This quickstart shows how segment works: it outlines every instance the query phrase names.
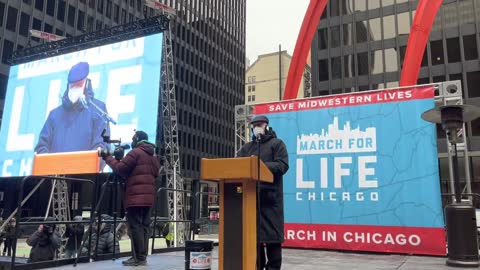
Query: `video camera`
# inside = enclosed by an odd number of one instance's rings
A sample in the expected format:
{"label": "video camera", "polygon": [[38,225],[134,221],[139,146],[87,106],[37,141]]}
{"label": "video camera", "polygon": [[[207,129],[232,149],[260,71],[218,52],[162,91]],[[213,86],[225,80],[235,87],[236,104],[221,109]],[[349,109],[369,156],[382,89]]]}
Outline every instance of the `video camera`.
{"label": "video camera", "polygon": [[43,227],[42,232],[47,235],[52,235],[55,229],[55,224],[44,224]]}
{"label": "video camera", "polygon": [[109,144],[113,144],[115,147],[114,151],[112,153],[111,149],[103,149],[99,147],[97,151],[98,156],[101,157],[114,156],[116,160],[120,160],[122,159],[124,155],[124,151],[130,149],[130,145],[121,145],[121,140],[111,140],[110,137],[105,135],[106,129],[104,129],[101,135],[103,139],[104,142]]}

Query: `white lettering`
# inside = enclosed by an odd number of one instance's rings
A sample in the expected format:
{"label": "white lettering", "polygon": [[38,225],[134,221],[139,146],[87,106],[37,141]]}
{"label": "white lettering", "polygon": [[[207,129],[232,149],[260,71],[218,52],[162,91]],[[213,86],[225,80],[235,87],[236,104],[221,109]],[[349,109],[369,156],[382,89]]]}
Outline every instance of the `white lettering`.
{"label": "white lettering", "polygon": [[374,163],[378,162],[376,156],[360,156],[358,159],[358,163],[359,187],[362,188],[377,188],[378,186],[378,182],[376,179],[372,180],[367,180],[367,176],[375,175],[375,169],[373,168],[367,168],[366,165],[368,163]]}
{"label": "white lettering", "polygon": [[320,187],[323,188],[328,188],[328,167],[327,158],[321,158],[320,161]]}
{"label": "white lettering", "polygon": [[7,177],[12,176],[12,173],[7,169],[13,165],[13,160],[6,160],[3,162],[2,175],[2,176]]}
{"label": "white lettering", "polygon": [[353,241],[353,239],[351,237],[354,235],[350,232],[345,232],[343,236],[344,236],[344,241],[349,243]]}
{"label": "white lettering", "polygon": [[21,162],[19,172],[19,176],[26,176],[30,174],[31,173],[33,160],[34,159],[31,158],[27,159],[22,159]]}
{"label": "white lettering", "polygon": [[334,169],[335,173],[334,180],[334,187],[336,188],[340,188],[342,187],[342,183],[341,181],[343,176],[349,176],[350,174],[350,170],[348,169],[344,169],[342,168],[342,164],[351,164],[352,162],[352,158],[350,157],[336,157],[334,160]]}
{"label": "white lettering", "polygon": [[314,181],[305,181],[303,178],[303,159],[297,159],[296,164],[297,169],[296,182],[296,187],[299,188],[314,188],[315,186],[315,185]]}
{"label": "white lettering", "polygon": [[19,131],[21,119],[25,90],[24,86],[20,86],[15,89],[14,95],[11,115],[10,120],[10,128],[8,129],[7,142],[5,147],[7,152],[24,151],[32,150],[34,146],[34,133],[24,134],[19,134]]}
{"label": "white lettering", "polygon": [[[142,78],[142,66],[138,65],[114,70],[110,71],[108,80],[109,90],[106,99],[108,101],[108,111],[110,116],[114,119],[118,119],[120,114],[125,113],[133,113],[135,110],[135,95],[121,95],[121,91],[123,86],[140,82]],[[115,125],[111,126],[112,137],[120,137],[116,134],[127,134],[136,128],[138,119],[134,118],[130,124],[120,125]],[[122,104],[122,106],[118,106],[115,104]]]}
{"label": "white lettering", "polygon": [[417,235],[410,235],[408,239],[408,242],[413,246],[419,246],[421,243],[421,238]]}

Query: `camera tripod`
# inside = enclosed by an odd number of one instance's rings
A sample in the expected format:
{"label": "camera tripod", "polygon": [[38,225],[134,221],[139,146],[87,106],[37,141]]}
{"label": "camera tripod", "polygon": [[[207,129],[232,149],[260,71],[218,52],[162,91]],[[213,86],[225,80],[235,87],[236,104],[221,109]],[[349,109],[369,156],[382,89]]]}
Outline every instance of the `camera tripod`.
{"label": "camera tripod", "polygon": [[[121,183],[122,178],[113,172],[102,185],[99,197],[91,217],[89,225],[84,237],[75,261],[74,266],[76,266],[81,253],[86,244],[88,244],[88,252],[91,252],[92,244],[92,239],[91,234],[93,226],[97,219],[97,235],[96,240],[95,247],[98,247],[100,232],[101,214],[100,207],[104,199],[104,195],[109,188],[113,188],[112,201],[112,208],[114,235],[113,251],[112,260],[116,260],[116,247],[117,242],[116,225],[117,225],[119,188],[121,192],[123,189],[122,181]],[[136,262],[136,255],[133,243],[131,243],[132,254]],[[88,241],[84,238],[87,236],[89,237]],[[131,231],[129,227],[127,221],[128,230]],[[92,255],[88,254],[87,256],[89,257]],[[121,199],[124,196],[120,196]]]}

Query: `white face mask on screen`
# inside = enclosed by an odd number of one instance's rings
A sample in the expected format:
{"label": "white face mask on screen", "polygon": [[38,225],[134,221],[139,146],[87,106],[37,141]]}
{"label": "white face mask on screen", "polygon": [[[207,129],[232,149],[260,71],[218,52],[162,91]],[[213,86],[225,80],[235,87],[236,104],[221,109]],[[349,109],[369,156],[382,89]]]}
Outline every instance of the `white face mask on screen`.
{"label": "white face mask on screen", "polygon": [[84,96],[84,88],[82,87],[74,87],[69,89],[68,94],[69,100],[74,104],[81,98]]}
{"label": "white face mask on screen", "polygon": [[265,133],[265,129],[259,126],[257,126],[253,128],[253,132],[255,137],[258,137],[258,135],[264,135]]}

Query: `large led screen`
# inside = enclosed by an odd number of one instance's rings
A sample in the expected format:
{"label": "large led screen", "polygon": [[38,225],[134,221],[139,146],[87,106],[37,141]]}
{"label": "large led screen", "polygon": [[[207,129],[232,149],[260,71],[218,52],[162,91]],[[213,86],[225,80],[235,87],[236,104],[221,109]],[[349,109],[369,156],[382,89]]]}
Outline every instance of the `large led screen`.
{"label": "large led screen", "polygon": [[[113,148],[111,144],[106,143],[103,136],[108,136],[112,139],[121,139],[123,144],[129,144],[135,130],[144,130],[154,143],[157,131],[157,115],[159,100],[159,90],[163,34],[159,34],[138,38],[43,59],[11,67],[7,89],[3,119],[0,132],[0,177],[32,175],[33,154],[60,153],[97,150],[99,148]],[[109,170],[101,165],[101,171]]]}

